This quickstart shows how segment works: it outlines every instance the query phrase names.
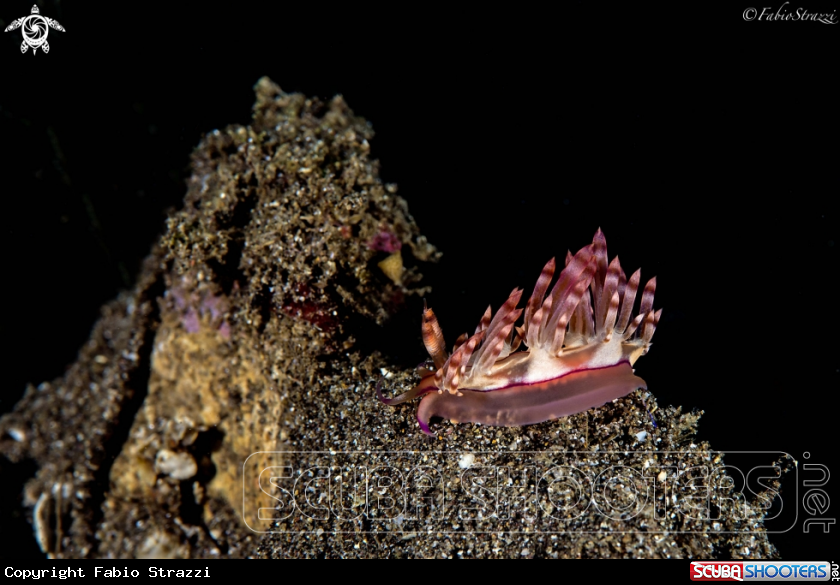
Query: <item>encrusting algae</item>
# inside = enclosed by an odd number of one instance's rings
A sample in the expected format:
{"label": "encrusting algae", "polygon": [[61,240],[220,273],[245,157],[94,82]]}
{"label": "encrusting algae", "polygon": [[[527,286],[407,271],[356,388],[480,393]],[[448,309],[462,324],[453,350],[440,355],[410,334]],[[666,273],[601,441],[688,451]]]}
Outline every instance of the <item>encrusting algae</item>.
{"label": "encrusting algae", "polygon": [[[252,123],[209,132],[195,149],[184,207],[170,216],[133,289],[107,304],[77,360],[60,379],[30,387],[12,412],[0,419],[0,454],[14,464],[33,459],[38,471],[25,485],[25,500],[40,547],[54,558],[103,557],[412,557],[469,556],[767,558],[776,554],[764,531],[761,500],[740,501],[739,510],[717,509],[717,520],[672,511],[693,484],[670,473],[703,465],[722,478],[723,460],[693,439],[698,416],[670,408],[657,410],[653,396],[639,390],[604,407],[523,429],[443,424],[433,441],[421,433],[409,409],[383,409],[373,389],[383,374],[396,392],[418,383],[411,364],[388,363],[372,334],[415,295],[422,295],[420,268],[441,256],[419,231],[394,185],[383,185],[369,153],[373,130],[337,96],[327,103],[285,92],[265,77],[258,82]],[[391,478],[412,478],[411,469],[434,468],[437,480],[421,485],[426,514],[373,505],[374,492],[359,492],[342,504],[342,513],[276,515],[284,473],[303,482],[305,494],[324,482],[316,467],[339,466],[327,476],[333,482],[346,482],[350,463]],[[590,508],[571,515],[550,492],[541,504],[539,482],[521,469],[550,469],[554,478],[613,464],[659,480],[649,499],[624,514],[606,515]],[[505,478],[509,506],[476,511],[475,492],[460,482],[483,467]],[[322,512],[339,510],[316,498],[306,504]],[[424,353],[418,337],[418,361]]]}

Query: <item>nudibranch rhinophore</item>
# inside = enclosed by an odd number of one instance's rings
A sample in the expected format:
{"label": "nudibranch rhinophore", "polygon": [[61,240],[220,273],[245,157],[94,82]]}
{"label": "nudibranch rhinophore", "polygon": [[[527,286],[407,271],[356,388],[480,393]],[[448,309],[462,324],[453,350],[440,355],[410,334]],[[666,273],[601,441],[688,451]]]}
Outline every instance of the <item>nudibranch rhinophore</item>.
{"label": "nudibranch rhinophore", "polygon": [[[441,329],[432,310],[424,308],[422,327],[422,339],[434,365],[415,388],[395,398],[385,399],[377,385],[377,395],[384,404],[396,405],[425,394],[416,413],[423,433],[432,434],[428,425],[434,416],[457,422],[471,422],[494,426],[522,426],[576,414],[626,395],[639,388],[646,389],[646,383],[634,374],[632,366],[640,356],[647,353],[662,310],[653,311],[653,302],[656,280],[654,276],[644,287],[638,311],[634,317],[634,305],[640,282],[640,270],[636,271],[628,280],[616,256],[608,265],[606,239],[599,228],[592,243],[574,254],[567,253],[565,265],[551,290],[547,293],[555,271],[555,258],[545,264],[525,309],[516,309],[523,289],[515,289],[494,316],[488,306],[473,336],[464,333],[456,342],[451,355],[447,355]],[[523,311],[525,320],[521,326],[513,327]],[[523,341],[528,349],[518,351]]]}

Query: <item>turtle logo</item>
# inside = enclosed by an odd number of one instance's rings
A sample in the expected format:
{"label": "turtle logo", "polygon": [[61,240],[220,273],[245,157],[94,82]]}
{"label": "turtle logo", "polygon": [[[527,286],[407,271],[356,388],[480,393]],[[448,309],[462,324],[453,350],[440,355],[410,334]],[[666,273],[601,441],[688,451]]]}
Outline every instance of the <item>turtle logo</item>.
{"label": "turtle logo", "polygon": [[21,45],[21,52],[25,53],[30,46],[33,50],[34,55],[39,47],[47,54],[50,48],[47,42],[47,38],[49,27],[65,33],[65,29],[55,20],[40,15],[39,7],[34,5],[29,16],[17,19],[7,26],[4,33],[22,27],[23,41]]}

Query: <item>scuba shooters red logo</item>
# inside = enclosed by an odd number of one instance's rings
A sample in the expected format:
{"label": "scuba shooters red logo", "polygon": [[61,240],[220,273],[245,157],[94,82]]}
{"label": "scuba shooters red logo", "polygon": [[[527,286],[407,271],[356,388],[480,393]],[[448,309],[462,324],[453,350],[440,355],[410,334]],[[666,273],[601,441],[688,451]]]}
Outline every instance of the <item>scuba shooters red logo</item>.
{"label": "scuba shooters red logo", "polygon": [[691,563],[691,581],[743,581],[743,563],[739,562],[709,562],[695,561]]}

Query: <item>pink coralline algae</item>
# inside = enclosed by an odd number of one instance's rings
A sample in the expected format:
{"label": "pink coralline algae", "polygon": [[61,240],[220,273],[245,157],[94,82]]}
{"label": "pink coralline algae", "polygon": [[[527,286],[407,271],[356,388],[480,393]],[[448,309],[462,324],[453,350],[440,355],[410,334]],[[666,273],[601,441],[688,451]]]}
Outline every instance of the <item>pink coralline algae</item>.
{"label": "pink coralline algae", "polygon": [[381,229],[367,244],[368,249],[390,253],[393,253],[399,251],[403,245],[396,235],[386,229]]}
{"label": "pink coralline algae", "polygon": [[173,288],[166,295],[172,298],[176,309],[181,312],[181,324],[188,333],[197,333],[200,329],[202,319],[207,319],[219,332],[224,339],[230,339],[231,329],[229,323],[223,318],[227,308],[227,300],[222,296],[217,296],[207,291],[187,293],[181,288]]}
{"label": "pink coralline algae", "polygon": [[188,333],[195,333],[199,331],[200,327],[200,321],[199,316],[197,312],[194,308],[190,307],[182,318],[182,324]]}

